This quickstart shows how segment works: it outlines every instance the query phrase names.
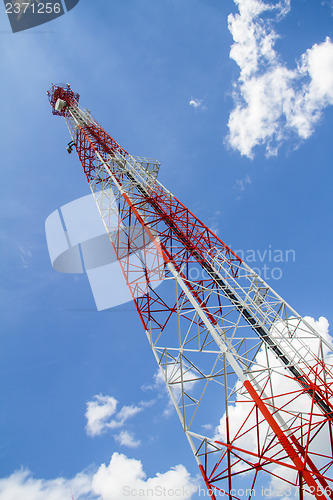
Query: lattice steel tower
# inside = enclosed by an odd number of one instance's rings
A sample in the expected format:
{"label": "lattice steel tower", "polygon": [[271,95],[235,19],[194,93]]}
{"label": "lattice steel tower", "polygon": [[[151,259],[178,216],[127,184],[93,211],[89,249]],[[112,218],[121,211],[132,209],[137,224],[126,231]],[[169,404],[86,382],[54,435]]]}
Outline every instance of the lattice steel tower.
{"label": "lattice steel tower", "polygon": [[[72,140],[68,147],[76,149],[146,334],[189,443],[212,500],[224,494],[229,498],[292,496],[333,499],[331,474],[333,441],[332,346],[328,339],[318,333],[239,257],[157,180],[159,165],[158,161],[130,156],[91,116],[90,112],[79,107],[79,95],[68,85],[53,85],[48,94],[53,114],[65,117]],[[206,428],[207,412],[221,421],[215,431]],[[130,256],[135,253],[140,256],[141,266],[134,265]],[[110,223],[117,216],[119,231],[111,230]],[[156,288],[156,281],[162,280],[162,285]]]}

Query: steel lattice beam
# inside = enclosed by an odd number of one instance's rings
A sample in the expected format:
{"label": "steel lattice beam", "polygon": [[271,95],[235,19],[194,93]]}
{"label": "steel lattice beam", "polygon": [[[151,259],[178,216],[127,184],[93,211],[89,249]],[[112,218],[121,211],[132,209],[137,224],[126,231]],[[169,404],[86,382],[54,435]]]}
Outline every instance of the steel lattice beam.
{"label": "steel lattice beam", "polygon": [[[319,334],[243,261],[157,180],[159,165],[158,161],[132,157],[78,104],[79,97],[68,85],[51,87],[49,98],[54,113],[64,116],[81,162],[151,347],[184,430],[212,499],[216,498],[216,492],[223,492],[231,498],[238,498],[234,485],[245,482],[249,488],[248,499],[252,496],[251,490],[268,475],[273,485],[283,488],[291,486],[299,491],[300,499],[305,491],[317,498],[332,498],[331,475],[333,443],[332,432],[333,406],[331,344]],[[203,417],[209,408],[221,422],[213,436],[203,432]],[[130,259],[130,255],[138,251],[141,256],[140,272]],[[112,215],[118,216],[118,233],[111,232]],[[164,278],[165,283],[157,290],[152,288],[153,281]]]}

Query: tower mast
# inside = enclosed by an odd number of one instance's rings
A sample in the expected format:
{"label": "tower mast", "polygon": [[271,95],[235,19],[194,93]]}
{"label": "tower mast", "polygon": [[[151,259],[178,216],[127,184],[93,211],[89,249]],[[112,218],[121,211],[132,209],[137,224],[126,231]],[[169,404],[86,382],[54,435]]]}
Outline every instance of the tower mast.
{"label": "tower mast", "polygon": [[[224,494],[231,498],[244,498],[243,490],[249,499],[270,480],[270,486],[286,494],[292,487],[301,499],[306,491],[318,499],[327,498],[333,500],[331,471],[333,450],[332,360],[329,356],[333,346],[308,323],[240,258],[183,204],[157,180],[159,164],[156,160],[134,157],[119,145],[79,104],[79,95],[68,85],[53,85],[48,94],[53,114],[64,116],[72,139],[69,150],[75,147],[152,350],[211,498]],[[221,420],[217,430],[209,435],[204,424],[208,412]],[[139,252],[142,265],[139,271],[129,256]],[[116,215],[120,231],[114,232],[110,222]],[[164,281],[158,289],[153,289],[156,276]]]}

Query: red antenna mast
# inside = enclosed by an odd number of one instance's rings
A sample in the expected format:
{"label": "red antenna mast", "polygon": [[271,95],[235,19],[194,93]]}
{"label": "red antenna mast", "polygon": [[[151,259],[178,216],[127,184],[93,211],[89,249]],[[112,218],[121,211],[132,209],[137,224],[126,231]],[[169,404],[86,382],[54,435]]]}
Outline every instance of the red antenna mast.
{"label": "red antenna mast", "polygon": [[[331,343],[323,337],[184,205],[157,180],[159,164],[156,160],[131,156],[79,104],[79,95],[68,85],[53,85],[48,93],[53,113],[65,118],[72,140],[68,146],[69,153],[75,147],[128,286],[148,340],[211,498],[215,499],[224,494],[231,499],[265,496],[263,488],[270,487],[270,496],[298,495],[301,500],[306,492],[318,499],[332,499],[333,408]],[[205,425],[208,412],[220,422],[216,431],[208,432]],[[131,263],[130,254],[142,251],[143,272]],[[111,236],[110,219],[116,213],[121,231]],[[164,278],[164,284],[157,290],[152,286],[157,275]]]}

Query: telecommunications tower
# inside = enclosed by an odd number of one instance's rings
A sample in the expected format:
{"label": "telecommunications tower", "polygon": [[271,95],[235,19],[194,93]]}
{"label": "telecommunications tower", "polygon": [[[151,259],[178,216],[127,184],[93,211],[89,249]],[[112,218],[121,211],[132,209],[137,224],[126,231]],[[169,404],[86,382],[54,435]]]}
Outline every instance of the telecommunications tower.
{"label": "telecommunications tower", "polygon": [[[212,499],[222,496],[232,499],[296,496],[300,498],[333,499],[332,485],[333,419],[333,347],[327,338],[321,335],[185,206],[157,180],[159,165],[158,161],[131,156],[79,104],[79,95],[68,85],[53,85],[48,94],[53,114],[65,117],[72,141],[68,144],[69,153],[74,147],[78,155],[149,342],[186,436]],[[213,430],[206,425],[207,413],[217,420],[218,426]],[[117,216],[119,231],[110,228],[110,220]],[[141,265],[137,266],[130,257],[133,253],[140,255]],[[164,280],[159,287],[153,287],[157,277]]]}

